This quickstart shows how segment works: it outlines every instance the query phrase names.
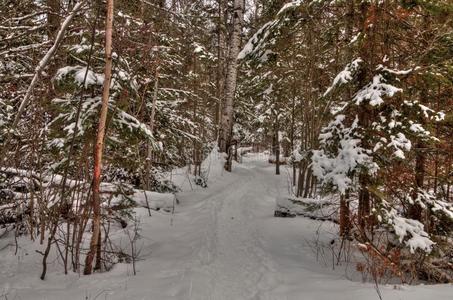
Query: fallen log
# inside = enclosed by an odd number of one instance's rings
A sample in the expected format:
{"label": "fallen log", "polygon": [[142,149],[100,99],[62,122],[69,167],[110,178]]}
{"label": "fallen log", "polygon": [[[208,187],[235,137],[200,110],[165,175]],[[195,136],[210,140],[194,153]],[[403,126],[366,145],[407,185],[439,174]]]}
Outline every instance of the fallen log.
{"label": "fallen log", "polygon": [[335,223],[339,223],[334,214],[320,214],[319,212],[326,204],[321,201],[317,203],[313,201],[308,202],[304,202],[303,200],[294,199],[282,197],[283,198],[277,198],[276,202],[276,206],[274,212],[274,217],[288,217],[292,218],[297,216],[301,216],[315,220],[324,221],[330,221]]}

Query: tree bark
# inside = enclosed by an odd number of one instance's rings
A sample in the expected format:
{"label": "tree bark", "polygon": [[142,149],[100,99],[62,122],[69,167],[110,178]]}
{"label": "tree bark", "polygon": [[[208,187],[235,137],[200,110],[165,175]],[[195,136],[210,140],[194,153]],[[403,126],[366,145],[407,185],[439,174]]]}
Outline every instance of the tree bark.
{"label": "tree bark", "polygon": [[225,28],[224,15],[226,10],[225,8],[226,0],[218,0],[218,8],[217,41],[217,66],[216,83],[217,91],[216,95],[218,100],[215,106],[215,111],[216,139],[219,138],[219,134],[221,117],[221,111],[222,107],[220,102],[223,97],[224,88],[225,68]]}
{"label": "tree bark", "polygon": [[[157,100],[158,96],[159,82],[159,73],[158,66],[156,66],[155,75],[154,87],[152,103],[149,126],[150,131],[154,136],[154,131],[155,119]],[[146,188],[147,190],[151,190],[151,177],[152,157],[153,153],[152,152],[152,146],[150,142],[148,142],[147,147],[146,170],[146,178],[145,180],[146,184]]]}
{"label": "tree bark", "polygon": [[109,96],[110,96],[110,88],[112,68],[112,42],[113,20],[113,14],[114,0],[107,0],[107,9],[106,30],[105,55],[106,63],[104,72],[105,78],[103,87],[102,102],[100,113],[94,156],[94,166],[92,192],[93,224],[93,231],[90,243],[90,249],[87,255],[85,263],[84,274],[88,275],[92,273],[92,265],[99,241],[101,224],[100,191],[102,159],[104,144],[105,130],[107,117]]}
{"label": "tree bark", "polygon": [[274,131],[275,137],[275,157],[276,171],[276,175],[280,175],[280,154],[279,135],[279,128],[278,113],[276,116]]}
{"label": "tree bark", "polygon": [[301,197],[303,193],[305,180],[306,174],[307,164],[306,159],[304,159],[300,162],[299,163],[299,172],[297,190],[297,197]]}
{"label": "tree bark", "polygon": [[[368,68],[373,67],[372,56],[370,52],[373,46],[372,43],[373,33],[368,23],[374,19],[375,8],[373,4],[362,2],[360,7],[362,20],[361,21],[361,33],[366,36],[360,47],[360,57],[364,60],[365,64],[360,71],[358,77],[359,86],[361,87],[367,85]],[[360,187],[359,192],[358,222],[363,234],[365,233],[365,229],[369,219],[371,200],[370,193],[368,189],[371,180],[367,170],[361,170],[359,176],[359,183]],[[358,123],[361,128],[368,128],[370,122],[371,110],[368,104],[362,103],[358,108]],[[365,135],[362,139],[362,148],[369,149],[369,143]]]}
{"label": "tree bark", "polygon": [[[238,67],[237,62],[237,57],[240,49],[243,13],[243,0],[234,0],[233,23],[233,29],[229,44],[229,49],[228,64],[225,85],[224,102],[221,123],[221,128],[219,134],[219,146],[220,152],[232,154],[230,150],[231,145],[233,124],[233,112],[234,98],[236,89],[237,71]],[[228,159],[225,168],[227,171],[231,171],[231,155],[228,155]]]}
{"label": "tree bark", "polygon": [[310,188],[311,188],[312,172],[311,166],[308,166],[307,170],[307,174],[306,174],[304,190],[303,198],[307,198],[309,196]]}
{"label": "tree bark", "polygon": [[422,219],[422,207],[416,201],[420,189],[423,189],[424,185],[424,179],[426,155],[423,151],[424,145],[423,141],[418,141],[416,145],[415,153],[415,185],[412,197],[414,203],[410,205],[408,212],[409,217],[416,220],[421,221]]}
{"label": "tree bark", "polygon": [[61,9],[60,0],[46,0],[46,3],[48,7],[47,16],[48,31],[51,38],[55,38],[57,33],[60,26],[60,18],[59,14]]}
{"label": "tree bark", "polygon": [[[341,196],[340,203],[340,235],[345,236],[349,233],[350,223],[349,195],[349,191],[347,189],[344,195]],[[346,41],[349,42],[353,36],[354,16],[354,11],[355,9],[353,0],[349,0],[347,6],[347,13],[345,14],[346,30]],[[347,56],[346,58],[349,63],[353,59],[353,49],[351,44],[347,49]],[[351,90],[352,89],[348,88],[346,93],[347,101],[351,101]]]}
{"label": "tree bark", "polygon": [[341,195],[340,202],[340,216],[339,220],[340,224],[340,236],[347,236],[349,232],[350,226],[350,219],[349,198],[349,193],[350,192],[346,191],[345,195]]}

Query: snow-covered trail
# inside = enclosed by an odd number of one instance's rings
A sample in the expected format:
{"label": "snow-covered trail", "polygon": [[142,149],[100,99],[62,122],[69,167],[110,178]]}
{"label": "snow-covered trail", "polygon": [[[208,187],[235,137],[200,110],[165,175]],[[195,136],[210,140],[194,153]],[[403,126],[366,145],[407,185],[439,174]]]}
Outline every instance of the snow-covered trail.
{"label": "snow-covered trail", "polygon": [[[321,245],[327,245],[336,230],[333,225],[302,218],[285,219],[273,217],[276,197],[287,194],[287,177],[284,170],[280,176],[273,175],[274,170],[263,157],[257,155],[244,159],[244,163],[235,165],[232,175],[225,173],[214,175],[207,189],[200,188],[178,194],[180,204],[173,215],[156,212],[149,218],[143,209],[141,218],[142,238],[139,243],[141,260],[137,263],[137,275],[133,277],[131,264],[119,264],[110,272],[88,276],[67,275],[51,272],[44,283],[37,278],[40,270],[35,258],[11,265],[9,270],[0,270],[0,295],[7,293],[9,299],[96,299],[209,300],[300,300],[322,300],[379,299],[373,285],[347,280],[344,267],[332,271],[331,256],[323,250],[317,256],[311,244],[316,238]],[[392,286],[382,286],[381,290],[384,300],[408,299],[413,300],[432,298],[438,300],[453,300],[453,287],[446,285],[433,286],[401,287],[396,289]]]}
{"label": "snow-covered trail", "polygon": [[279,285],[279,277],[271,257],[264,251],[260,234],[260,219],[267,217],[273,213],[273,204],[275,199],[270,191],[275,193],[278,189],[270,187],[278,187],[273,178],[264,176],[257,170],[256,165],[245,164],[235,169],[235,176],[229,184],[222,188],[222,191],[208,199],[210,203],[210,219],[207,225],[204,242],[201,246],[199,255],[201,264],[199,268],[195,267],[194,271],[206,274],[209,278],[209,282],[203,283],[195,290],[200,293],[194,298],[199,299],[261,299],[270,298],[272,291]]}

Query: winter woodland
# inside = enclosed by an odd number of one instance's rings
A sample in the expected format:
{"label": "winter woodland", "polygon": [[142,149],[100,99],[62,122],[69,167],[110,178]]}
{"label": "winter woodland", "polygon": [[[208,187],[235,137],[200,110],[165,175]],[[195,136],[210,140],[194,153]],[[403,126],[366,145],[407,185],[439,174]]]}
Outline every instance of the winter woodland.
{"label": "winter woodland", "polygon": [[453,290],[453,0],[0,0],[0,299],[192,299],[255,300],[314,299],[452,300]]}

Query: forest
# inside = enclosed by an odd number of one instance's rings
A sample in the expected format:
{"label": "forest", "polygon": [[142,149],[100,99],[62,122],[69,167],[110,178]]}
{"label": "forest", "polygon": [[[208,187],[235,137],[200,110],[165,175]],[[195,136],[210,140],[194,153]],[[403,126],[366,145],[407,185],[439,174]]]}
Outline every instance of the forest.
{"label": "forest", "polygon": [[227,300],[304,299],[424,299],[449,300],[453,295],[453,0],[0,0],[0,299],[223,299]]}

